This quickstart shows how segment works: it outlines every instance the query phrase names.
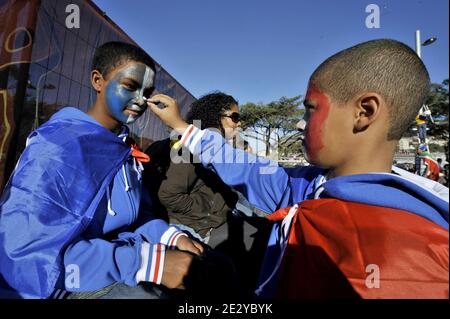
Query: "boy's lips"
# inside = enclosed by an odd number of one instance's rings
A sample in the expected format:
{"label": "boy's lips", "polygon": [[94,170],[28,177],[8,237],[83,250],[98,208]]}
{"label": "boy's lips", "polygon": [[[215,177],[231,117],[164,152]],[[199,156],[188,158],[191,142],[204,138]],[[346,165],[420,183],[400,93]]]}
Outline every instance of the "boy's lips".
{"label": "boy's lips", "polygon": [[142,108],[135,104],[134,104],[131,106],[126,108],[125,110],[130,114],[134,116],[137,116],[141,114],[145,111],[145,108]]}
{"label": "boy's lips", "polygon": [[129,109],[126,109],[127,113],[131,114],[129,115],[138,116],[139,114],[139,112]]}

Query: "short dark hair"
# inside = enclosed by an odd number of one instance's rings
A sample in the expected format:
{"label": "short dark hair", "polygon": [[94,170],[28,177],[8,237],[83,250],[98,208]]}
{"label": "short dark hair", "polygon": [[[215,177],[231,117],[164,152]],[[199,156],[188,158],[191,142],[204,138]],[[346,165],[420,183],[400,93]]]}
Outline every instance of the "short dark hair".
{"label": "short dark hair", "polygon": [[346,103],[357,94],[371,91],[380,94],[388,104],[390,119],[387,140],[398,140],[408,128],[429,94],[430,80],[426,67],[416,53],[408,46],[398,41],[387,39],[380,39],[362,43],[339,52],[326,60],[315,70],[310,80],[321,90],[329,94],[331,98],[339,103]]}
{"label": "short dark hair", "polygon": [[105,79],[112,70],[129,61],[133,61],[142,63],[150,67],[154,71],[156,72],[156,68],[154,60],[141,48],[131,44],[123,42],[114,41],[110,42],[106,42],[96,49],[93,59],[91,70],[98,70]]}
{"label": "short dark hair", "polygon": [[238,102],[231,96],[219,91],[215,91],[215,92],[205,95],[200,98],[192,103],[189,111],[186,116],[186,120],[189,124],[193,124],[194,120],[201,120],[201,129],[212,128],[218,128],[222,129],[221,122],[221,117],[226,110],[230,110],[233,105],[238,105]]}

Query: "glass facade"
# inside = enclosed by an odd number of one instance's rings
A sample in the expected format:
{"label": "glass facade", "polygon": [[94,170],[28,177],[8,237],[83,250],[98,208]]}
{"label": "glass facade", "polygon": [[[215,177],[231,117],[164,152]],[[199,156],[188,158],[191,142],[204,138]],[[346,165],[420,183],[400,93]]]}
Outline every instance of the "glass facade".
{"label": "glass facade", "polygon": [[[13,1],[0,1],[0,183],[0,192],[25,146],[26,138],[32,130],[46,121],[61,108],[69,105],[85,111],[94,102],[95,94],[90,85],[90,66],[95,48],[107,41],[121,41],[136,44],[130,37],[113,22],[91,1],[73,0],[27,0]],[[147,112],[130,127],[131,133],[144,149],[154,141],[168,137],[170,130],[150,112]],[[155,84],[157,92],[166,94],[178,100],[183,116],[187,112],[189,105],[196,99],[166,71],[158,65]],[[79,28],[67,28],[65,19],[71,14],[65,10],[70,3],[77,5],[80,12],[80,21]]]}

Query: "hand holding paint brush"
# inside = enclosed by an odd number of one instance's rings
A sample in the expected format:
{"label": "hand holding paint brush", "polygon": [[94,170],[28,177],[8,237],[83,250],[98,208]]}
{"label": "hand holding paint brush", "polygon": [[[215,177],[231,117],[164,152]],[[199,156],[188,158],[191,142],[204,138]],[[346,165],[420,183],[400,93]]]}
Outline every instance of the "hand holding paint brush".
{"label": "hand holding paint brush", "polygon": [[[154,113],[168,126],[178,131],[178,132],[183,133],[188,126],[188,125],[182,118],[180,114],[177,102],[172,98],[166,95],[161,94],[157,94],[146,100],[148,106],[151,110]],[[159,107],[158,104],[165,106],[163,108]]]}
{"label": "hand holding paint brush", "polygon": [[[168,106],[161,102],[155,102],[157,103],[153,103],[159,108],[162,109]],[[149,100],[152,98],[149,98],[143,97],[143,99],[145,103],[149,103]]]}

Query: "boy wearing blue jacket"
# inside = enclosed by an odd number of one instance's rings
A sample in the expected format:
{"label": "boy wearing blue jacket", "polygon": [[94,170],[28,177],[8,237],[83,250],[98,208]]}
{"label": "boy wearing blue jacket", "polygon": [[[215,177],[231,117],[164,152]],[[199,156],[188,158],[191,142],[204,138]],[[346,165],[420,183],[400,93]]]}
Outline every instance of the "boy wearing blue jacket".
{"label": "boy wearing blue jacket", "polygon": [[0,298],[64,298],[68,292],[94,292],[106,287],[118,288],[121,292],[110,295],[123,298],[155,298],[154,294],[145,292],[138,284],[146,282],[165,285],[170,288],[183,288],[183,278],[187,273],[194,254],[200,254],[204,248],[198,243],[194,242],[177,229],[152,216],[150,202],[141,186],[142,162],[149,160],[128,137],[128,130],[125,125],[133,122],[143,114],[147,107],[145,100],[154,91],[155,65],[152,59],[141,49],[133,45],[119,42],[108,42],[97,49],[93,60],[91,83],[97,94],[95,103],[86,114],[75,108],[67,107],[54,114],[50,120],[28,136],[26,147],[0,199]]}
{"label": "boy wearing blue jacket", "polygon": [[[393,167],[392,163],[397,143],[419,110],[429,91],[429,75],[422,62],[411,48],[397,41],[382,39],[365,42],[337,53],[321,64],[311,76],[305,100],[305,152],[311,166],[284,169],[275,163],[229,147],[217,133],[188,125],[180,118],[175,100],[163,95],[155,95],[149,102],[149,107],[164,122],[182,134],[181,143],[200,159],[204,165],[213,169],[225,183],[242,192],[254,206],[268,213],[276,212],[268,217],[275,223],[268,245],[256,294],[263,298],[336,298],[343,297],[382,298],[448,298],[448,189],[438,184]],[[156,108],[154,102],[162,102],[168,106],[164,109]]]}

